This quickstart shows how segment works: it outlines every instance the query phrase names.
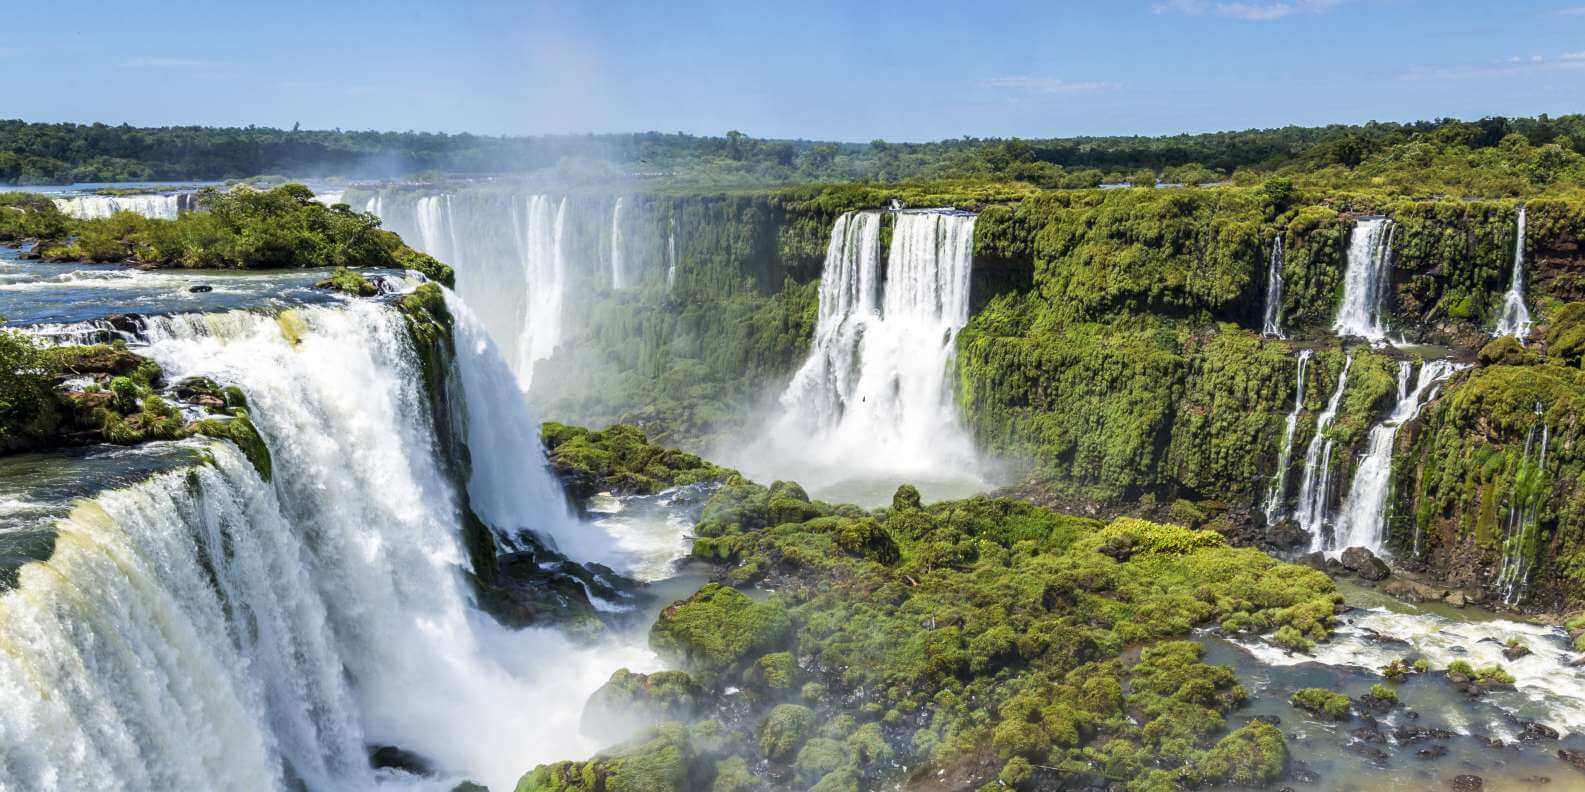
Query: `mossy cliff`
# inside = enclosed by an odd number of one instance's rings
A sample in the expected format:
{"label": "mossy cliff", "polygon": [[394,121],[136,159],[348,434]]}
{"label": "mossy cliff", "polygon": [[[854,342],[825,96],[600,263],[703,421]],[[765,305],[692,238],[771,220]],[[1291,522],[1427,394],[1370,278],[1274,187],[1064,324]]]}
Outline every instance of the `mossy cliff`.
{"label": "mossy cliff", "polygon": [[1487,593],[1493,600],[1530,609],[1561,609],[1585,603],[1585,459],[1581,450],[1581,417],[1585,412],[1585,373],[1580,370],[1581,339],[1585,339],[1585,303],[1571,303],[1554,312],[1539,341],[1524,349],[1511,339],[1494,340],[1481,352],[1478,368],[1459,374],[1401,442],[1395,460],[1398,472],[1388,535],[1401,563],[1426,570],[1447,584]]}
{"label": "mossy cliff", "polygon": [[[663,610],[649,633],[652,647],[679,670],[645,679],[621,671],[590,701],[601,723],[612,723],[612,703],[621,703],[637,722],[663,722],[587,761],[544,765],[522,777],[518,790],[871,789],[934,778],[953,788],[1049,788],[1060,782],[1114,783],[1141,790],[1219,783],[1266,784],[1283,777],[1288,759],[1281,732],[1260,722],[1237,727],[1245,692],[1229,668],[1203,663],[1200,645],[1183,639],[1197,625],[1230,631],[1271,632],[1297,648],[1326,637],[1339,596],[1321,572],[1277,562],[1259,551],[1229,547],[1219,534],[1124,518],[1109,523],[1064,515],[1018,501],[983,497],[924,506],[911,486],[900,489],[891,507],[871,511],[810,501],[794,483],[762,485],[735,478],[713,497],[698,528],[695,555],[715,562],[720,580]],[[776,591],[768,597],[740,589],[753,586]]]}

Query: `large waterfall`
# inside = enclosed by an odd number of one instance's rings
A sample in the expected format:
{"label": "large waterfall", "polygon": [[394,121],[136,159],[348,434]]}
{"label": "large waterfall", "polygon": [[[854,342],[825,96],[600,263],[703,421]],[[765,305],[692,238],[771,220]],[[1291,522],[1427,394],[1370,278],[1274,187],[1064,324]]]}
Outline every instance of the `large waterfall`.
{"label": "large waterfall", "polygon": [[1283,284],[1281,272],[1283,264],[1283,253],[1282,238],[1280,233],[1273,241],[1268,268],[1267,290],[1262,329],[1262,335],[1279,338],[1284,337],[1281,327],[1282,316]]}
{"label": "large waterfall", "polygon": [[1516,241],[1514,250],[1510,285],[1504,296],[1502,311],[1494,331],[1494,336],[1511,336],[1523,340],[1528,337],[1531,326],[1531,318],[1524,299],[1524,275],[1526,232],[1526,206],[1520,205],[1517,210],[1516,231]]}
{"label": "large waterfall", "polygon": [[1263,509],[1268,525],[1275,524],[1282,511],[1287,495],[1287,482],[1298,418],[1303,408],[1305,388],[1305,377],[1307,366],[1313,355],[1313,350],[1305,349],[1298,354],[1294,405],[1286,418],[1282,443],[1279,454],[1277,468],[1271,479]]}
{"label": "large waterfall", "polygon": [[86,194],[74,195],[52,199],[61,212],[77,219],[95,219],[106,218],[119,211],[126,211],[156,219],[175,219],[182,210],[188,208],[192,197],[190,193],[174,193],[170,194],[110,195]]}
{"label": "large waterfall", "polygon": [[[364,789],[380,781],[366,760],[366,745],[392,744],[426,755],[451,780],[467,777],[508,789],[526,766],[591,750],[576,728],[582,701],[618,663],[654,664],[647,651],[575,648],[553,630],[507,632],[472,608],[461,573],[459,498],[440,458],[416,359],[398,313],[372,302],[340,308],[310,308],[272,316],[244,312],[151,319],[147,351],[174,378],[203,374],[241,385],[273,457],[273,478],[267,483],[227,444],[212,449],[214,463],[102,495],[64,520],[52,559],[23,568],[19,587],[0,598],[0,692],[0,775],[29,790],[122,789]],[[507,379],[473,324],[459,323],[461,387],[467,392],[471,441],[497,431],[502,442],[475,450],[471,490],[490,514],[515,526],[555,529],[565,504],[535,495],[533,460],[502,449],[522,427],[498,413],[475,415],[473,409],[501,400],[499,386],[478,394],[480,384]]]}
{"label": "large waterfall", "polygon": [[1426,402],[1434,397],[1441,383],[1461,367],[1446,360],[1434,360],[1422,363],[1414,388],[1408,387],[1412,365],[1408,362],[1400,362],[1398,376],[1398,399],[1392,413],[1370,430],[1366,452],[1357,465],[1349,492],[1340,510],[1333,537],[1313,533],[1312,548],[1334,552],[1356,546],[1368,548],[1378,555],[1385,553],[1385,515],[1391,480],[1392,454],[1398,432],[1404,424],[1414,419]]}
{"label": "large waterfall", "polygon": [[1335,441],[1326,435],[1326,431],[1336,417],[1345,391],[1352,360],[1350,355],[1346,360],[1333,390],[1322,413],[1317,416],[1315,430],[1308,445],[1295,514],[1295,518],[1302,529],[1311,536],[1313,550],[1324,532],[1330,491],[1330,463]]}
{"label": "large waterfall", "polygon": [[820,486],[841,478],[874,479],[901,476],[927,480],[971,476],[978,467],[973,447],[959,423],[950,382],[956,333],[967,321],[974,215],[945,211],[898,211],[883,273],[880,262],[881,212],[847,213],[835,222],[822,274],[818,320],[812,351],[780,399],[785,412],[772,434],[808,467],[806,478]]}
{"label": "large waterfall", "polygon": [[1332,330],[1339,336],[1355,336],[1378,342],[1386,339],[1386,330],[1382,318],[1382,304],[1389,285],[1392,256],[1393,223],[1386,217],[1370,217],[1357,220],[1351,232],[1344,279],[1344,292]]}

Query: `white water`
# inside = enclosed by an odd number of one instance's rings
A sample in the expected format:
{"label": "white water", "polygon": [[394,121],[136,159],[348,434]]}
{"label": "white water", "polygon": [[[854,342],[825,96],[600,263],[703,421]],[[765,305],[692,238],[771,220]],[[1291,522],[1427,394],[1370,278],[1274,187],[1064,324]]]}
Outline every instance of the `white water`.
{"label": "white water", "polygon": [[612,212],[610,239],[611,289],[619,290],[626,286],[626,279],[624,255],[625,242],[621,223],[624,200],[620,195],[615,201]]}
{"label": "white water", "polygon": [[1392,457],[1397,434],[1403,425],[1416,417],[1427,402],[1434,398],[1442,382],[1462,367],[1445,360],[1434,360],[1422,363],[1414,388],[1408,386],[1412,364],[1400,361],[1398,380],[1398,400],[1391,414],[1370,430],[1366,452],[1358,464],[1347,496],[1341,507],[1332,538],[1315,534],[1312,548],[1336,554],[1349,547],[1365,547],[1379,556],[1385,555],[1385,522],[1387,503],[1390,492]]}
{"label": "white water", "polygon": [[1268,268],[1268,286],[1263,321],[1262,334],[1267,336],[1281,338],[1285,337],[1281,329],[1282,315],[1283,283],[1281,273],[1283,262],[1282,236],[1274,237]]}
{"label": "white water", "polygon": [[63,214],[80,219],[96,219],[107,218],[119,211],[127,211],[154,219],[175,219],[179,214],[184,198],[184,194],[156,194],[115,196],[91,194],[84,194],[52,199]]}
{"label": "white water", "polygon": [[668,261],[666,280],[668,290],[674,288],[677,268],[675,227],[675,218],[670,221],[667,243],[667,263]]}
{"label": "white water", "polygon": [[1299,415],[1303,408],[1306,369],[1313,355],[1313,350],[1305,349],[1298,354],[1294,405],[1286,418],[1282,444],[1278,459],[1278,465],[1269,485],[1267,497],[1264,506],[1265,517],[1268,525],[1274,525],[1280,516],[1287,496],[1287,486],[1288,472],[1292,459],[1293,444]]}
{"label": "white water", "polygon": [[932,479],[977,477],[978,458],[959,422],[950,382],[956,333],[967,321],[974,217],[953,212],[898,212],[883,279],[879,260],[879,212],[848,213],[835,222],[822,276],[818,320],[812,351],[781,397],[784,413],[772,431],[773,457],[795,461],[800,480],[816,488],[853,479],[908,478]]}
{"label": "white water", "polygon": [[1336,417],[1345,390],[1352,359],[1351,354],[1346,360],[1324,410],[1317,418],[1314,433],[1308,446],[1295,515],[1300,527],[1312,537],[1312,550],[1319,549],[1317,545],[1324,532],[1330,489],[1330,463],[1335,441],[1325,436],[1325,431]]}
{"label": "white water", "polygon": [[345,190],[330,190],[316,193],[314,197],[315,201],[327,207],[330,207],[343,202]]}
{"label": "white water", "polygon": [[1332,328],[1339,337],[1358,336],[1377,343],[1386,339],[1386,330],[1381,317],[1383,299],[1387,290],[1392,261],[1391,247],[1394,225],[1388,218],[1375,217],[1358,219],[1351,232],[1344,281],[1344,294]]}
{"label": "white water", "polygon": [[[1433,670],[1441,670],[1460,659],[1477,668],[1498,664],[1515,677],[1514,691],[1495,689],[1486,693],[1484,699],[1519,717],[1539,720],[1566,735],[1585,731],[1585,678],[1568,665],[1575,656],[1570,650],[1566,634],[1559,628],[1499,619],[1480,621],[1451,619],[1431,613],[1375,608],[1350,614],[1328,642],[1318,643],[1311,654],[1292,653],[1262,641],[1239,642],[1265,664],[1283,666],[1311,662],[1377,671],[1394,660],[1417,655],[1425,658]],[[1493,734],[1512,741],[1512,725],[1498,719],[1490,724],[1448,723],[1456,731],[1466,734]],[[1519,638],[1533,653],[1511,662],[1501,652],[1509,638]],[[1407,642],[1408,646],[1373,639],[1366,630]]]}
{"label": "white water", "polygon": [[[427,756],[448,773],[507,789],[535,762],[588,754],[593,748],[576,730],[582,702],[616,666],[654,667],[653,656],[636,647],[574,648],[552,630],[505,631],[473,610],[461,578],[457,497],[445,475],[400,316],[371,302],[342,309],[305,309],[280,319],[242,312],[150,320],[151,354],[173,379],[198,373],[241,384],[273,455],[275,478],[267,486],[227,448],[192,486],[179,474],[98,499],[108,518],[83,517],[64,527],[60,548],[49,563],[27,567],[22,587],[0,600],[9,651],[0,652],[7,706],[0,709],[0,766],[25,789],[280,789],[276,763],[283,756],[313,789],[365,788],[375,781],[363,758],[363,744],[396,744]],[[523,471],[516,478],[481,476],[469,484],[492,509],[509,501],[492,486],[521,486]],[[203,533],[224,599],[207,586],[192,537]],[[458,362],[465,384],[481,378],[466,354]],[[541,514],[552,508],[519,495],[521,507]],[[475,464],[498,464],[503,457],[483,448]]]}
{"label": "white water", "polygon": [[1528,337],[1531,326],[1531,318],[1524,299],[1524,251],[1526,240],[1526,206],[1520,205],[1517,212],[1516,237],[1510,285],[1504,296],[1502,311],[1493,334],[1495,336],[1511,336],[1523,340]]}
{"label": "white water", "polygon": [[563,337],[570,276],[575,263],[589,259],[588,252],[574,247],[568,234],[569,212],[568,199],[538,194],[523,196],[466,192],[413,198],[398,193],[388,199],[382,192],[368,199],[366,210],[375,213],[386,227],[402,235],[409,243],[455,268],[457,293],[475,312],[526,391],[532,384],[535,364],[551,356]]}

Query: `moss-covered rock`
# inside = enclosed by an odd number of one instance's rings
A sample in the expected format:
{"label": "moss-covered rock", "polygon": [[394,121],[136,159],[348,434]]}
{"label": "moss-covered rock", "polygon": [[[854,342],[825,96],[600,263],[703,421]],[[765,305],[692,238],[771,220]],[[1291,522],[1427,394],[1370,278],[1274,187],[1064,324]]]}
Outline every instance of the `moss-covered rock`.
{"label": "moss-covered rock", "polygon": [[652,443],[637,426],[619,423],[600,432],[548,421],[542,426],[541,434],[553,468],[574,497],[583,499],[603,490],[623,494],[651,494],[668,488],[706,482],[720,482],[736,474],[732,471],[709,463],[698,456]]}
{"label": "moss-covered rock", "polygon": [[650,644],[657,652],[689,669],[710,677],[732,674],[753,659],[781,648],[788,638],[792,623],[783,605],[777,600],[757,602],[741,592],[719,584],[709,584],[687,599],[676,603],[663,610],[650,632]]}
{"label": "moss-covered rock", "polygon": [[[781,704],[772,708],[760,725],[757,734],[758,745],[762,756],[773,762],[790,763],[799,753],[815,730],[816,720],[814,712],[807,707],[796,704]],[[833,741],[824,741],[832,746],[830,752],[840,752],[840,746]],[[823,744],[817,753],[828,754]]]}
{"label": "moss-covered rock", "polygon": [[645,674],[634,673],[624,668],[617,671],[586,702],[580,721],[580,731],[605,743],[620,742],[657,723],[669,720],[688,720],[703,710],[708,700],[706,691],[685,672],[667,671]]}
{"label": "moss-covered rock", "polygon": [[1347,696],[1322,688],[1305,688],[1295,692],[1289,701],[1292,705],[1319,717],[1332,720],[1340,720],[1347,719],[1351,712],[1351,705]]}

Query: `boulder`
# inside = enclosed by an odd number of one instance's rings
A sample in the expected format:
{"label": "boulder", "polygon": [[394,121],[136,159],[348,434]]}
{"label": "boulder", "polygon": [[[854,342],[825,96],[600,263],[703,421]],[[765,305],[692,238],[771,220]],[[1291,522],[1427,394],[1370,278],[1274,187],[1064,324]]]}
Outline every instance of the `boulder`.
{"label": "boulder", "polygon": [[1369,549],[1362,547],[1351,547],[1344,550],[1340,559],[1343,566],[1368,581],[1378,581],[1386,578],[1390,573],[1390,567],[1373,554]]}
{"label": "boulder", "polygon": [[1445,602],[1455,608],[1463,608],[1467,606],[1470,600],[1464,592],[1457,590],[1453,590],[1446,595],[1444,599]]}
{"label": "boulder", "polygon": [[1585,751],[1579,751],[1567,749],[1560,749],[1557,753],[1558,758],[1580,771],[1585,773]]}
{"label": "boulder", "polygon": [[1404,578],[1396,578],[1383,586],[1382,591],[1387,594],[1404,601],[1417,604],[1442,600],[1442,592],[1434,587],[1412,580]]}
{"label": "boulder", "polygon": [[1484,783],[1482,778],[1478,776],[1470,774],[1465,774],[1454,777],[1449,783],[1449,786],[1453,792],[1479,792],[1483,789]]}

